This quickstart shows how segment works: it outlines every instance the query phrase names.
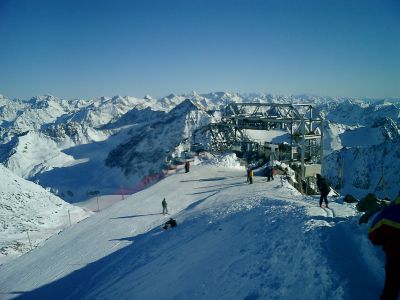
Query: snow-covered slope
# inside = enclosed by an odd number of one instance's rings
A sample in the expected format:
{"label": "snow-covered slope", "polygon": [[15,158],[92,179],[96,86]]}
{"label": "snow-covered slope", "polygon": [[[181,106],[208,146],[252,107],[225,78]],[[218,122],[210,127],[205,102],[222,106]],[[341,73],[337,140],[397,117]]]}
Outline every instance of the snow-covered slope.
{"label": "snow-covered slope", "polygon": [[45,100],[40,101],[35,101],[29,108],[25,110],[15,119],[14,124],[14,128],[20,129],[21,131],[34,130],[39,130],[43,124],[51,123],[55,122],[58,117],[66,113],[66,112],[57,101]]}
{"label": "snow-covered slope", "polygon": [[3,262],[28,251],[31,243],[34,248],[50,236],[62,230],[71,224],[75,223],[87,217],[88,213],[82,209],[69,204],[37,185],[21,178],[17,176],[0,164],[0,263]]}
{"label": "snow-covered slope", "polygon": [[[380,197],[394,199],[397,195],[399,191],[399,178],[398,174],[400,157],[400,130],[398,125],[390,118],[379,119],[370,127],[360,127],[349,130],[341,131],[337,131],[336,135],[331,133],[331,136],[335,136],[342,148],[335,150],[324,158],[324,164],[325,174],[330,180],[332,184],[344,194],[350,193],[360,198],[371,192],[376,194]],[[340,169],[343,164],[343,180],[340,179]],[[338,126],[329,126],[330,129],[339,128]],[[340,189],[340,184],[344,185]]]}
{"label": "snow-covered slope", "polygon": [[400,112],[398,104],[388,103],[378,104],[371,104],[361,101],[355,101],[350,99],[342,102],[331,103],[322,109],[325,113],[328,120],[338,123],[349,125],[356,125],[371,126],[378,120],[386,117],[391,119],[398,124],[400,120]]}
{"label": "snow-covered slope", "polygon": [[136,174],[143,176],[147,176],[159,172],[165,165],[166,153],[172,153],[179,158],[181,152],[188,149],[187,140],[194,130],[209,123],[212,118],[209,114],[197,106],[191,100],[185,100],[175,107],[163,118],[142,127],[138,127],[133,133],[130,139],[113,150],[109,154],[106,161],[107,166],[112,167],[119,167],[124,171],[125,175]]}
{"label": "snow-covered slope", "polygon": [[19,136],[17,145],[12,149],[16,152],[7,161],[7,167],[12,170],[16,174],[24,178],[33,178],[37,174],[45,172],[54,168],[61,167],[67,163],[73,161],[73,157],[62,152],[58,144],[48,136],[38,132],[33,131],[29,131],[25,134]]}
{"label": "snow-covered slope", "polygon": [[[0,267],[0,291],[2,298],[35,299],[236,299],[378,299],[383,282],[383,263],[380,256],[366,238],[366,226],[360,226],[356,223],[354,206],[333,199],[329,209],[316,207],[318,199],[301,195],[278,176],[275,181],[266,182],[264,178],[255,176],[253,185],[246,184],[244,168],[227,168],[214,163],[204,166],[194,166],[189,174],[181,173],[171,176],[52,237],[42,246],[11,262]],[[178,222],[178,227],[163,232],[159,227],[170,217],[161,215],[161,201],[165,196],[170,213]],[[225,160],[226,167],[233,160]]]}

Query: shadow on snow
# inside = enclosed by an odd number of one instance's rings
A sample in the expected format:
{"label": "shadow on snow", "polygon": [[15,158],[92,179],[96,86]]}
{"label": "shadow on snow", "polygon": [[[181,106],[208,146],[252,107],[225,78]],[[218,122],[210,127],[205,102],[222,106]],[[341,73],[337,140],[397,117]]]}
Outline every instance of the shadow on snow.
{"label": "shadow on snow", "polygon": [[155,213],[151,214],[148,214],[138,215],[124,216],[112,218],[109,219],[118,219],[133,218],[142,217],[151,216],[158,215],[162,215],[162,213]]}

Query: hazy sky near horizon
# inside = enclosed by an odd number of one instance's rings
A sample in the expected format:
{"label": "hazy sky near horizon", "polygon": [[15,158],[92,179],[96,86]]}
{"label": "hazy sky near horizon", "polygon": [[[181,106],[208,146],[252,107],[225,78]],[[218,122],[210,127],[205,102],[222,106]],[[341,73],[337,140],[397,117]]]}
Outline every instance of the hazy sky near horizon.
{"label": "hazy sky near horizon", "polygon": [[277,94],[299,94],[306,93],[329,96],[363,96],[375,98],[400,97],[400,0],[180,0],[131,0],[34,0],[0,0],[0,93],[12,98],[26,98],[47,93],[64,98],[91,98],[99,96],[127,95],[141,97],[147,94],[159,98],[171,93],[182,94],[194,90],[200,93],[216,91],[247,92],[261,92]]}

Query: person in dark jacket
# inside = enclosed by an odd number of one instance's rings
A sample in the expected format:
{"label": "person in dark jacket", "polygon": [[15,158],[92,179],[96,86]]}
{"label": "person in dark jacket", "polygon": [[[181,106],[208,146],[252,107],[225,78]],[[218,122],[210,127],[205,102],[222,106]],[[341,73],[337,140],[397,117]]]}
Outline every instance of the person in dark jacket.
{"label": "person in dark jacket", "polygon": [[317,186],[320,192],[320,197],[319,206],[322,207],[322,202],[324,201],[327,208],[330,206],[328,206],[328,202],[327,195],[328,195],[330,191],[330,187],[328,181],[323,177],[319,174],[316,175],[317,179]]}
{"label": "person in dark jacket", "polygon": [[186,161],[184,167],[185,165],[185,173],[188,173],[190,170],[190,162],[188,161]]}
{"label": "person in dark jacket", "polygon": [[163,228],[164,229],[173,228],[171,227],[176,227],[177,225],[176,219],[175,221],[173,218],[170,218],[165,224]]}
{"label": "person in dark jacket", "polygon": [[165,197],[162,201],[163,215],[168,214],[167,203]]}
{"label": "person in dark jacket", "polygon": [[268,181],[272,180],[271,179],[272,174],[272,170],[270,166],[269,165],[266,169],[267,182]]}
{"label": "person in dark jacket", "polygon": [[383,290],[380,299],[383,300],[389,299],[394,300],[399,299],[400,287],[400,191],[399,195],[393,204],[383,209],[374,220],[369,231],[368,237],[373,244],[381,246],[386,255],[385,274],[385,281]]}

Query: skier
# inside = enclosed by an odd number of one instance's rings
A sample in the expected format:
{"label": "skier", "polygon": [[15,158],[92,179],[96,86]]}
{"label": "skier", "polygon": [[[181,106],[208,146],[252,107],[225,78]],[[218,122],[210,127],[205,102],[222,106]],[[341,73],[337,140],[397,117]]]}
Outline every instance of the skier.
{"label": "skier", "polygon": [[253,182],[253,176],[254,174],[252,169],[249,169],[248,176],[249,184],[252,184]]}
{"label": "skier", "polygon": [[327,208],[329,208],[328,203],[327,195],[329,194],[330,190],[331,189],[327,180],[319,174],[316,174],[317,182],[317,186],[319,190],[321,195],[320,197],[319,206],[322,207],[322,202],[324,201]]}
{"label": "skier", "polygon": [[385,281],[383,290],[380,299],[390,299],[394,300],[398,299],[400,291],[400,191],[399,195],[393,204],[383,209],[374,220],[368,234],[370,241],[375,245],[381,246],[386,255],[385,274]]}
{"label": "skier", "polygon": [[267,182],[268,181],[272,180],[271,179],[271,169],[269,165],[266,169]]}
{"label": "skier", "polygon": [[169,228],[176,227],[177,225],[176,219],[175,221],[173,218],[170,218],[165,224],[163,227],[163,229],[167,229]]}
{"label": "skier", "polygon": [[165,197],[162,202],[163,214],[163,215],[168,214],[167,203]]}
{"label": "skier", "polygon": [[268,166],[266,170],[267,180],[267,181],[274,180],[274,177],[273,176],[275,172],[275,170],[273,166]]}
{"label": "skier", "polygon": [[185,163],[185,173],[188,173],[190,169],[190,163],[191,162],[187,161]]}

